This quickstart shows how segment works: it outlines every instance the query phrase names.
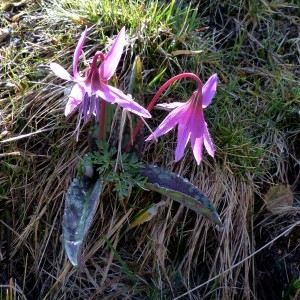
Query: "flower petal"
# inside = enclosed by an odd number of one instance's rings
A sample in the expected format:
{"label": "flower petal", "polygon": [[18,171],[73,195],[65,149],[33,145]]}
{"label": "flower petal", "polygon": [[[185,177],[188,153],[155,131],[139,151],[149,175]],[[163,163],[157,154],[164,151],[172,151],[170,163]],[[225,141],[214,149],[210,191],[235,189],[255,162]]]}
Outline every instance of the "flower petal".
{"label": "flower petal", "polygon": [[189,106],[185,106],[185,110],[181,110],[180,115],[178,115],[179,120],[178,129],[178,137],[177,146],[175,152],[175,162],[179,161],[182,157],[184,153],[184,150],[191,136],[192,132],[192,127],[191,118],[193,118],[193,114],[194,112]]}
{"label": "flower petal", "polygon": [[121,56],[123,52],[123,49],[125,45],[125,27],[123,27],[119,33],[112,46],[107,54],[105,59],[101,64],[99,70],[101,79],[104,81],[108,81],[114,73],[120,60]]}
{"label": "flower petal", "polygon": [[203,140],[204,128],[205,124],[203,112],[195,113],[191,121],[192,132],[191,135],[191,145],[193,152],[195,158],[198,165],[199,165],[202,159],[203,153]]}
{"label": "flower petal", "polygon": [[203,155],[203,135],[200,135],[202,136],[198,136],[196,139],[192,139],[191,137],[191,143],[193,151],[194,156],[198,165],[199,165],[202,159]]}
{"label": "flower petal", "polygon": [[180,113],[181,107],[180,109],[176,109],[169,113],[167,116],[161,123],[157,128],[151,135],[147,137],[146,141],[149,141],[155,139],[164,134],[165,134],[175,127],[179,122],[180,118]]}
{"label": "flower petal", "polygon": [[204,140],[204,144],[207,151],[210,156],[214,157],[214,153],[215,151],[213,143],[208,130],[207,125],[205,122],[204,131],[203,129]]}
{"label": "flower petal", "polygon": [[104,100],[111,103],[116,103],[120,105],[122,107],[138,115],[146,118],[150,118],[151,114],[143,107],[137,103],[129,96],[125,94],[120,90],[112,86],[101,83],[100,88],[96,91],[96,95],[103,99]]}
{"label": "flower petal", "polygon": [[81,108],[83,116],[84,122],[88,121],[87,120],[88,115],[90,107],[91,98],[90,97],[87,93],[85,93],[82,103]]}
{"label": "flower petal", "polygon": [[[117,99],[121,98],[119,97],[127,99],[127,96],[119,90],[118,89],[104,83],[100,82],[100,83],[96,85],[94,82],[94,84],[92,92],[96,94],[97,96],[106,101],[111,103],[115,103]],[[130,98],[128,96],[128,102]]]}
{"label": "flower petal", "polygon": [[162,109],[169,110],[171,110],[178,107],[185,105],[185,103],[181,102],[174,102],[170,103],[165,103],[157,104],[156,107],[158,107]]}
{"label": "flower petal", "polygon": [[81,54],[82,49],[86,39],[87,29],[87,27],[86,27],[84,32],[82,33],[75,50],[73,58],[73,74],[75,78],[78,78],[79,76],[77,67],[78,65],[79,58]]}
{"label": "flower petal", "polygon": [[175,160],[176,162],[180,160],[182,157],[184,153],[184,150],[190,138],[191,133],[190,130],[184,130],[184,127],[179,125],[178,128],[178,137],[177,146],[175,152]]}
{"label": "flower petal", "polygon": [[122,108],[127,109],[127,110],[140,116],[146,118],[151,118],[151,114],[143,107],[134,101],[133,100],[129,102],[130,101],[124,100],[120,98],[121,99],[116,100],[116,104],[117,102]]}
{"label": "flower petal", "polygon": [[89,112],[89,116],[95,115],[96,117],[96,108],[97,110],[100,102],[99,98],[95,95],[94,94],[90,96],[90,101]]}
{"label": "flower petal", "polygon": [[217,81],[218,79],[217,74],[213,74],[208,80],[205,84],[202,89],[202,93],[203,97],[202,107],[205,108],[210,104],[215,94],[217,86]]}
{"label": "flower petal", "polygon": [[65,80],[72,81],[75,79],[60,65],[56,63],[50,63],[50,67],[51,69],[55,74],[57,76]]}
{"label": "flower petal", "polygon": [[66,105],[65,110],[65,116],[67,116],[72,113],[72,112],[83,100],[85,94],[85,90],[78,84],[75,84],[69,96],[69,99]]}

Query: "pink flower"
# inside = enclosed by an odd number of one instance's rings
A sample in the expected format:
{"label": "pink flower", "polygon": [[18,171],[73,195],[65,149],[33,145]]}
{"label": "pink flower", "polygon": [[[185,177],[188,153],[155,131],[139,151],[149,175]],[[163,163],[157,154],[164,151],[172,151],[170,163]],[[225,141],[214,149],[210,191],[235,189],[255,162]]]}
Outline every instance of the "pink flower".
{"label": "pink flower", "polygon": [[190,139],[194,155],[198,165],[199,165],[202,159],[203,151],[203,143],[209,155],[214,156],[214,146],[205,121],[203,108],[206,108],[211,102],[215,94],[217,85],[217,73],[211,76],[203,87],[199,85],[198,90],[194,92],[191,98],[185,103],[181,103],[161,104],[160,106],[173,109],[153,133],[145,141],[149,141],[158,137],[170,131],[174,127],[178,124],[178,140],[175,155],[175,161],[179,161],[182,157],[184,153],[184,149]]}
{"label": "pink flower", "polygon": [[[123,27],[119,33],[107,55],[105,56],[102,52],[98,51],[95,54],[91,65],[86,72],[85,77],[80,76],[77,68],[79,59],[84,43],[86,39],[87,29],[82,33],[74,53],[73,62],[73,76],[68,73],[63,67],[56,63],[51,63],[50,67],[55,74],[59,77],[66,80],[76,82],[72,89],[65,110],[65,115],[68,116],[78,105],[82,104],[81,109],[86,120],[87,115],[93,114],[99,117],[99,101],[102,99],[111,103],[116,103],[130,111],[138,115],[146,118],[151,117],[150,113],[144,108],[134,101],[129,95],[125,95],[123,92],[116,88],[107,84],[107,82],[114,73],[120,60],[125,42],[125,27]],[[99,56],[102,62],[99,68],[96,68]]]}

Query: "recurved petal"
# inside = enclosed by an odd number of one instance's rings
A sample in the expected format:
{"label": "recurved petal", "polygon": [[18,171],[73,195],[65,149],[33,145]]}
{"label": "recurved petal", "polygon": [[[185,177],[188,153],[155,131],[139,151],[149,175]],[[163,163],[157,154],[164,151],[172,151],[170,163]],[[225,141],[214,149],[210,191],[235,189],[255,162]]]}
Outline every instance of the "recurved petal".
{"label": "recurved petal", "polygon": [[202,159],[203,153],[203,138],[205,122],[204,117],[204,113],[202,107],[197,107],[197,109],[194,109],[192,114],[190,118],[191,134],[191,145],[193,152],[195,158],[198,165],[199,165]]}
{"label": "recurved petal", "polygon": [[115,103],[120,97],[125,99],[130,98],[127,96],[122,92],[116,88],[113,87],[104,83],[100,82],[99,84],[95,85],[93,85],[97,88],[91,92],[93,92],[102,99],[106,101],[111,103]]}
{"label": "recurved petal", "polygon": [[192,126],[191,120],[193,112],[188,108],[190,107],[186,107],[185,110],[182,110],[180,116],[178,127],[178,135],[177,146],[175,152],[175,161],[179,161],[182,157],[184,153],[184,150],[191,136]]}
{"label": "recurved petal", "polygon": [[162,135],[167,133],[168,132],[178,124],[180,119],[180,114],[178,113],[178,109],[175,109],[167,115],[167,116],[161,123],[157,128],[151,135],[147,137],[146,141],[149,141],[157,138]]}
{"label": "recurved petal", "polygon": [[180,102],[174,102],[170,103],[165,103],[157,104],[156,106],[163,109],[168,110],[168,111],[184,105],[186,103]]}
{"label": "recurved petal", "polygon": [[202,106],[204,108],[208,106],[211,102],[215,94],[217,86],[217,78],[218,80],[217,74],[213,74],[207,81],[203,87],[202,90],[203,99]]}
{"label": "recurved petal", "polygon": [[75,84],[73,87],[71,92],[69,96],[69,99],[66,105],[65,110],[65,116],[67,116],[72,113],[73,110],[81,103],[83,99],[85,94],[85,90],[78,84]]}
{"label": "recurved petal", "polygon": [[214,153],[215,151],[213,143],[208,130],[206,122],[205,125],[203,129],[204,143],[206,149],[210,156],[214,157]]}
{"label": "recurved petal", "polygon": [[132,100],[130,101],[119,98],[120,99],[116,100],[116,103],[125,109],[142,117],[147,118],[151,118],[151,114],[143,107],[134,101]]}
{"label": "recurved petal", "polygon": [[105,59],[101,64],[99,70],[101,79],[104,81],[108,81],[114,73],[120,60],[121,56],[123,52],[123,49],[125,45],[125,27],[123,27],[119,33],[112,46],[108,52]]}
{"label": "recurved petal", "polygon": [[198,136],[194,141],[191,137],[191,144],[194,156],[198,165],[200,165],[203,155],[203,134],[202,136]]}
{"label": "recurved petal", "polygon": [[203,133],[203,125],[202,123],[199,127],[197,132],[193,131],[192,130],[191,137],[191,145],[193,152],[195,158],[198,165],[199,165],[202,159],[203,155],[203,138],[204,140]]}
{"label": "recurved petal", "polygon": [[86,39],[87,29],[87,27],[86,27],[84,32],[82,33],[75,50],[74,52],[73,61],[73,74],[75,78],[77,78],[79,77],[78,70],[77,68],[80,55],[84,44]]}
{"label": "recurved petal", "polygon": [[96,86],[94,83],[94,87],[97,87],[91,92],[94,92],[97,96],[106,101],[111,103],[115,103],[117,99],[118,96],[113,88],[110,86],[101,82]]}
{"label": "recurved petal", "polygon": [[75,79],[60,65],[56,63],[50,63],[50,67],[51,69],[55,74],[57,76],[65,80],[72,81]]}
{"label": "recurved petal", "polygon": [[120,90],[112,86],[101,83],[99,88],[96,92],[97,96],[98,96],[104,100],[111,103],[116,103],[120,105],[122,107],[136,114],[146,118],[150,118],[152,116],[151,115],[145,108],[141,106],[137,103],[133,101],[133,99],[129,96],[125,94]]}
{"label": "recurved petal", "polygon": [[178,132],[178,137],[177,146],[175,152],[175,160],[176,162],[179,161],[182,157],[184,153],[184,150],[186,146],[188,141],[190,138],[190,132],[188,133],[187,131],[187,134],[179,135],[179,133]]}

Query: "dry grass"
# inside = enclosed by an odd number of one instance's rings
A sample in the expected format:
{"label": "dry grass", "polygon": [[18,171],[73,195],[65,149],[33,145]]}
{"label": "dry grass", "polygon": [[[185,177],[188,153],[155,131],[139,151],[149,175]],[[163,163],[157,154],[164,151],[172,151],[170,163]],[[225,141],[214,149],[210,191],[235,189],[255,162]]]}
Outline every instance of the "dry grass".
{"label": "dry grass", "polygon": [[[132,20],[122,15],[130,33],[123,66],[118,72],[119,83],[125,91],[128,87],[129,71],[133,61],[133,50],[142,56],[144,68],[145,100],[149,100],[159,85],[173,74],[183,71],[194,71],[204,79],[214,72],[219,74],[220,82],[217,96],[206,115],[218,151],[214,160],[205,157],[201,165],[197,167],[189,150],[179,163],[173,163],[175,132],[154,143],[145,144],[143,160],[163,166],[187,178],[205,192],[215,205],[225,225],[222,229],[168,198],[153,220],[127,232],[128,224],[139,210],[162,199],[159,195],[145,191],[133,193],[131,197],[120,201],[107,187],[102,197],[84,248],[86,267],[81,270],[74,269],[67,260],[60,239],[65,193],[75,175],[79,160],[87,151],[87,126],[79,127],[76,114],[66,120],[63,115],[65,102],[64,91],[69,85],[56,78],[47,67],[53,60],[69,67],[77,40],[84,24],[99,22],[90,33],[85,52],[87,59],[113,36],[122,25],[116,17],[109,26],[92,15],[86,16],[64,17],[52,10],[50,19],[51,1],[46,1],[41,9],[39,0],[7,8],[1,23],[2,29],[13,29],[0,43],[1,70],[0,77],[0,167],[0,246],[0,277],[1,299],[237,299],[268,299],[257,289],[266,288],[258,284],[258,280],[268,283],[260,274],[264,272],[264,246],[268,241],[271,253],[273,243],[289,239],[292,246],[284,248],[297,259],[297,246],[294,242],[299,238],[299,213],[297,209],[274,216],[264,210],[263,195],[269,186],[279,183],[291,184],[295,197],[294,206],[298,205],[300,157],[299,143],[300,139],[299,36],[299,18],[296,14],[296,2],[289,4],[283,1],[266,2],[240,1],[204,1],[197,14],[201,15],[196,27],[211,27],[203,33],[190,29],[183,31],[178,22],[173,24],[160,23],[159,30],[150,22],[144,32],[137,25],[130,27]],[[187,98],[193,87],[186,84],[179,84],[171,88],[168,97]],[[179,49],[192,50],[200,48],[204,52],[197,55],[171,56],[171,52]],[[155,119],[149,122],[152,129],[163,116],[163,112],[154,111]],[[294,274],[300,273],[299,259],[293,270]],[[75,129],[80,130],[77,143]],[[154,77],[167,67],[159,78]]]}

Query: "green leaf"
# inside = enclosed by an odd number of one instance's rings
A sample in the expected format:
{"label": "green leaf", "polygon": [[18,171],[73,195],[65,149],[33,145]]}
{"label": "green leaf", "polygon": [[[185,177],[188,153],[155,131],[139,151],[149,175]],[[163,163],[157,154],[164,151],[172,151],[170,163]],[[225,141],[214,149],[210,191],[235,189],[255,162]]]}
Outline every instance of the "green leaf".
{"label": "green leaf", "polygon": [[158,212],[158,208],[165,205],[166,204],[165,201],[160,201],[160,202],[155,204],[151,204],[150,206],[145,209],[141,210],[136,216],[132,222],[130,223],[129,228],[131,229],[145,222],[147,222],[151,220],[157,213]]}
{"label": "green leaf", "polygon": [[147,88],[149,88],[162,78],[162,77],[167,69],[167,67],[165,67],[165,68],[161,70],[159,74],[157,74],[153,80],[147,85]]}
{"label": "green leaf", "polygon": [[[144,90],[142,72],[142,64],[140,56],[136,56],[133,64],[132,69],[129,86],[129,92],[137,103],[144,107],[145,106],[144,95]],[[137,125],[141,118],[133,114],[131,114],[126,124],[124,132],[124,136],[127,136],[123,140],[123,146],[125,146],[130,140],[131,142],[132,131]],[[144,127],[142,127],[134,138],[134,142],[131,148],[131,152],[135,152],[138,157],[140,157],[144,148],[144,140],[145,142],[144,133]]]}
{"label": "green leaf", "polygon": [[83,241],[90,227],[98,204],[103,184],[103,178],[100,176],[96,182],[84,175],[78,175],[72,182],[67,192],[65,203],[65,207],[63,219],[63,237],[64,247],[68,257],[73,266],[78,267],[82,267],[83,266],[81,254],[81,249]]}
{"label": "green leaf", "polygon": [[144,106],[143,88],[142,71],[142,65],[141,60],[139,56],[136,56],[133,66],[129,85],[129,94],[130,94],[135,98],[138,103]]}
{"label": "green leaf", "polygon": [[210,200],[195,186],[186,179],[183,178],[172,172],[166,170],[154,165],[147,164],[143,164],[138,173],[147,179],[146,183],[144,183],[144,187],[150,190],[152,190],[169,197],[178,202],[200,214],[206,217],[217,224],[223,226],[219,216]]}

